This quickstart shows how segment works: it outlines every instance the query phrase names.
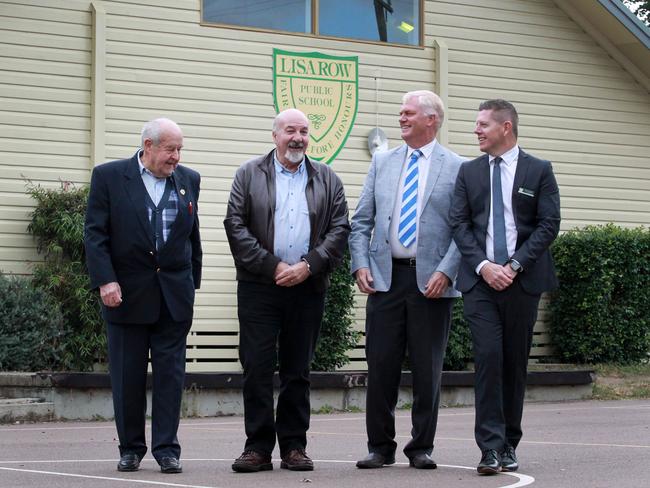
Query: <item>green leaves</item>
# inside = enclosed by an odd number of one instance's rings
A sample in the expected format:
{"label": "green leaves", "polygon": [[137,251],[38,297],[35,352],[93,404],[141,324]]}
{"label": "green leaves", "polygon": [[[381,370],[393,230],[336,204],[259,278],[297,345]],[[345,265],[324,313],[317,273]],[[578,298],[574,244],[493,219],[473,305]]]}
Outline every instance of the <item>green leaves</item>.
{"label": "green leaves", "polygon": [[608,223],[604,226],[589,226],[581,230],[570,231],[560,236],[554,244],[552,250],[560,281],[560,287],[551,296],[551,336],[562,361],[583,363],[604,362],[630,363],[647,360],[650,349],[650,249],[650,231],[644,228],[626,229]]}
{"label": "green leaves", "polygon": [[65,182],[59,190],[46,189],[29,183],[27,193],[37,201],[28,229],[36,238],[39,251],[43,254],[44,262],[33,265],[33,284],[43,290],[60,306],[67,328],[61,339],[63,346],[56,369],[85,371],[92,370],[94,363],[104,361],[106,357],[106,342],[98,297],[90,289],[90,284],[86,267],[83,243],[83,232],[88,193],[88,187],[77,188]]}
{"label": "green leaves", "polygon": [[34,371],[56,369],[60,363],[65,347],[63,339],[68,333],[59,305],[42,290],[34,287],[26,277],[9,277],[0,274],[0,371]]}
{"label": "green leaves", "polygon": [[349,362],[347,351],[356,347],[360,333],[352,329],[353,285],[353,280],[349,271],[349,254],[347,250],[343,262],[335,269],[330,278],[331,284],[327,292],[324,312],[320,335],[312,364],[312,371],[331,371],[343,366]]}

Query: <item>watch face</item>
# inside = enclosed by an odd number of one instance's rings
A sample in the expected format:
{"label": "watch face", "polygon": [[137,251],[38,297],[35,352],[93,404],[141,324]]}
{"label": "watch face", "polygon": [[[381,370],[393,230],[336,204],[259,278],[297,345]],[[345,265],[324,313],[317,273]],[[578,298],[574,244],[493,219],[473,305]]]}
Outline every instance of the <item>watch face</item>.
{"label": "watch face", "polygon": [[512,261],[511,260],[510,265],[511,269],[516,272],[518,272],[521,270],[521,266],[519,263]]}

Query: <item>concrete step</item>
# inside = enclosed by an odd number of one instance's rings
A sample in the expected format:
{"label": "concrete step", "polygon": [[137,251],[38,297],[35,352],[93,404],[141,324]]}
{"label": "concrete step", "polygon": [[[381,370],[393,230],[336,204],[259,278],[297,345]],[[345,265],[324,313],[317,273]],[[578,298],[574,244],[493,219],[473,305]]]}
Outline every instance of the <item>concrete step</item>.
{"label": "concrete step", "polygon": [[54,404],[51,402],[47,402],[42,398],[0,398],[0,423],[10,423],[22,421],[50,421],[54,419]]}

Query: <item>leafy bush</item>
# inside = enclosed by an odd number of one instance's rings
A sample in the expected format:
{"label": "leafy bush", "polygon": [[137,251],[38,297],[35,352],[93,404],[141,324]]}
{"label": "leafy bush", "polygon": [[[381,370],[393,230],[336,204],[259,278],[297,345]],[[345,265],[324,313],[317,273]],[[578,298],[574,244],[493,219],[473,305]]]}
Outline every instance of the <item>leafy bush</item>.
{"label": "leafy bush", "polygon": [[85,262],[85,256],[83,244],[83,231],[88,192],[88,187],[77,188],[65,183],[60,190],[53,190],[31,185],[28,186],[28,194],[37,201],[28,230],[36,237],[39,251],[44,254],[44,262],[35,265],[33,279],[35,285],[47,291],[59,304],[69,328],[69,334],[64,338],[66,346],[61,363],[61,368],[83,371],[91,370],[95,362],[106,360],[106,341],[98,298],[90,289],[90,283]]}
{"label": "leafy bush", "polygon": [[34,287],[27,278],[9,277],[0,274],[0,371],[34,371],[58,368],[64,349],[64,344],[61,339],[66,335],[65,323],[58,304],[42,290]]}
{"label": "leafy bush", "polygon": [[552,249],[560,281],[560,288],[551,295],[551,337],[560,358],[565,361],[582,363],[613,362],[624,364],[647,360],[650,349],[650,237],[650,230],[642,228],[623,229],[612,224],[602,226],[589,226],[583,229],[567,232],[557,239]]}
{"label": "leafy bush", "polygon": [[460,298],[455,300],[452,314],[452,322],[443,366],[445,370],[460,371],[467,369],[467,364],[473,360],[471,332],[468,324],[463,315],[463,300]]}
{"label": "leafy bush", "polygon": [[331,283],[327,293],[321,331],[311,368],[315,371],[332,371],[350,362],[346,352],[356,346],[360,333],[352,329],[353,284],[354,282],[349,271],[349,254],[346,252],[343,262],[335,270],[330,277]]}

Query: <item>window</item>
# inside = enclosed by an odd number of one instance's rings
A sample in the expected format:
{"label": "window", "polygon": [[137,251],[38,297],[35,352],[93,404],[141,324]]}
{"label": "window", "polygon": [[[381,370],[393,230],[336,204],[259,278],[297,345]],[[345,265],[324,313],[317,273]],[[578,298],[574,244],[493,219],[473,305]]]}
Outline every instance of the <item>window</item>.
{"label": "window", "polygon": [[236,0],[202,0],[202,18],[204,22],[319,35],[331,37],[348,38],[419,46],[421,34],[420,24],[421,0]]}

